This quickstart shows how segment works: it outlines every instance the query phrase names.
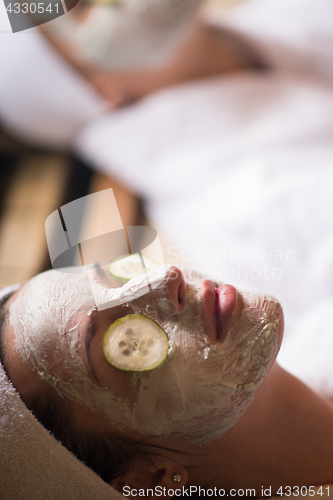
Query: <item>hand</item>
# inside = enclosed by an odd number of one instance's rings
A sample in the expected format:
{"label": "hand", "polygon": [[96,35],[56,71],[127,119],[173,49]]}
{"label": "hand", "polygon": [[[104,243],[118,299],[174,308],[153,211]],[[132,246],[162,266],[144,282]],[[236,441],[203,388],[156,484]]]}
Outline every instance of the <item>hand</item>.
{"label": "hand", "polygon": [[93,69],[87,77],[88,81],[94,88],[108,103],[111,109],[116,109],[130,104],[136,100],[128,88],[128,84],[127,79],[120,75],[108,72],[103,72]]}
{"label": "hand", "polygon": [[173,84],[174,80],[173,75],[164,68],[158,69],[151,69],[135,70],[124,72],[113,72],[101,71],[91,67],[89,71],[85,75],[89,82],[94,88],[109,104],[112,110],[129,105],[150,94],[162,88]]}

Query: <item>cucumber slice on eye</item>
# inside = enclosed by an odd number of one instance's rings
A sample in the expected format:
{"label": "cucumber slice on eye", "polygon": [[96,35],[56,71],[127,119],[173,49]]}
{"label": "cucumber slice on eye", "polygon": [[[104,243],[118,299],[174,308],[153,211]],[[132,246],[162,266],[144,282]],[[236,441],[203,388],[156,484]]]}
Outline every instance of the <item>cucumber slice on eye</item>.
{"label": "cucumber slice on eye", "polygon": [[103,352],[106,359],[110,365],[120,370],[138,372],[153,370],[162,364],[167,357],[169,345],[168,338],[164,330],[153,320],[144,315],[136,314],[131,314],[119,319],[112,324],[106,333],[103,340]]}
{"label": "cucumber slice on eye", "polygon": [[[108,269],[108,273],[115,278],[120,281],[127,282],[132,278],[139,275],[143,274],[145,272],[142,265],[140,257],[138,254],[132,254],[113,261],[109,264]],[[147,272],[160,266],[156,262],[151,259],[147,257],[143,257]]]}

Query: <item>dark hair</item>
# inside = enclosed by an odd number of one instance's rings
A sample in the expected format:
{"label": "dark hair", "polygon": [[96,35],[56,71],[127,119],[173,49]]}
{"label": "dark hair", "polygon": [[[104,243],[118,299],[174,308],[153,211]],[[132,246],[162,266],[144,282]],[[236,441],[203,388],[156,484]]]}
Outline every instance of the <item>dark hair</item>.
{"label": "dark hair", "polygon": [[122,477],[133,463],[135,459],[145,459],[155,466],[151,456],[163,456],[163,450],[171,451],[178,454],[185,454],[187,453],[167,447],[149,444],[149,439],[145,442],[132,439],[109,432],[101,432],[89,430],[79,427],[71,417],[70,402],[60,397],[52,387],[48,386],[46,391],[42,395],[38,393],[27,399],[21,397],[24,402],[43,426],[51,432],[64,446],[102,478],[105,482],[109,483],[114,479]]}
{"label": "dark hair", "polygon": [[0,361],[3,366],[5,366],[5,351],[4,347],[3,334],[2,334],[4,326],[8,317],[8,308],[5,307],[7,302],[10,298],[15,292],[15,291],[12,292],[4,296],[0,301]]}
{"label": "dark hair", "polygon": [[[76,424],[71,415],[71,406],[69,401],[60,397],[53,387],[47,384],[45,390],[28,396],[20,393],[21,399],[42,425],[59,441],[80,460],[101,477],[105,482],[110,483],[113,479],[120,478],[125,474],[135,459],[145,459],[153,464],[151,455],[163,455],[156,450],[163,450],[175,451],[165,447],[155,446],[148,443],[138,442],[129,438],[108,433],[89,430],[82,428]],[[10,379],[10,371],[7,366],[2,331],[8,316],[8,311],[5,305],[13,293],[4,297],[0,302],[0,359]]]}
{"label": "dark hair", "polygon": [[[129,467],[136,456],[148,456],[137,443],[128,439],[120,439],[112,435],[89,431],[78,427],[71,416],[70,403],[59,396],[51,386],[47,386],[43,393],[39,392],[31,396],[20,395],[21,399],[42,425],[54,435],[64,446],[108,483],[113,479],[122,476]],[[8,308],[4,307],[14,292],[13,292],[0,299],[0,360],[10,379],[10,371],[6,361],[6,353],[3,335],[3,329],[8,317]]]}
{"label": "dark hair", "polygon": [[140,456],[147,458],[147,455],[141,447],[141,443],[137,443],[133,440],[117,437],[110,433],[95,431],[84,429],[77,425],[73,419],[71,414],[70,403],[59,396],[50,385],[43,394],[38,393],[27,399],[22,398],[26,405],[32,412],[42,425],[52,433],[64,446],[102,478],[105,482],[109,483],[113,479],[123,476],[130,466],[135,458]]}

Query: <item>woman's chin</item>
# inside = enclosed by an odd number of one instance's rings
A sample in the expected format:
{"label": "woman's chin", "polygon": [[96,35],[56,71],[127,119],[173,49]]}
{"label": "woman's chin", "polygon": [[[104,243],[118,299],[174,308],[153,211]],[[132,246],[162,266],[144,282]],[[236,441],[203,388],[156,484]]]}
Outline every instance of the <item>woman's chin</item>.
{"label": "woman's chin", "polygon": [[278,328],[278,340],[279,350],[280,350],[283,339],[284,333],[284,315],[282,306],[281,305],[280,320]]}
{"label": "woman's chin", "polygon": [[269,324],[274,326],[274,332],[277,334],[278,344],[279,349],[282,342],[284,330],[284,317],[282,305],[275,297],[271,295],[252,292],[243,291],[238,293],[240,293],[243,301],[244,307],[253,312],[258,319],[263,324]]}

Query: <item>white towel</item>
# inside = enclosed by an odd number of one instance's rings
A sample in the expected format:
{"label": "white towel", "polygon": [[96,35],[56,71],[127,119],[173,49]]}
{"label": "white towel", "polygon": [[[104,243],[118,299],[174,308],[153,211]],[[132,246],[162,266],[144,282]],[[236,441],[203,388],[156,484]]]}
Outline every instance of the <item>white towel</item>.
{"label": "white towel", "polygon": [[[0,496],[2,500],[52,500],[62,499],[71,500],[86,500],[123,499],[122,495],[106,483],[62,446],[36,419],[23,403],[14,387],[8,378],[3,367],[0,362]],[[8,287],[0,292],[0,299],[8,293],[15,290],[15,287]]]}

